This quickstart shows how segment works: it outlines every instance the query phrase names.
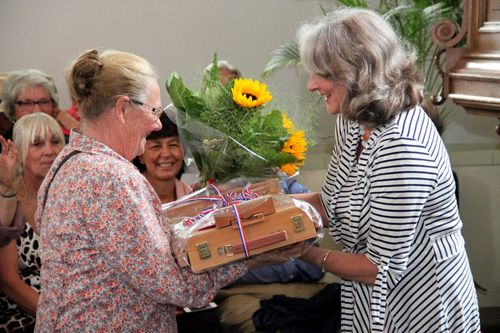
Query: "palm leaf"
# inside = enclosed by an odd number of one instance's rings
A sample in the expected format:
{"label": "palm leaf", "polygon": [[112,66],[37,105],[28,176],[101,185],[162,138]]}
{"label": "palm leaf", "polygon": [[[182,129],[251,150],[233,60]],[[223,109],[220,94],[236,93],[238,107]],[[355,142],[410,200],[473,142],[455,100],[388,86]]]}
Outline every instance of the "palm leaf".
{"label": "palm leaf", "polygon": [[264,77],[272,73],[277,69],[292,66],[297,66],[301,64],[300,53],[299,54],[298,44],[294,41],[288,41],[281,45],[275,50],[273,51],[270,59],[265,66],[262,76]]}

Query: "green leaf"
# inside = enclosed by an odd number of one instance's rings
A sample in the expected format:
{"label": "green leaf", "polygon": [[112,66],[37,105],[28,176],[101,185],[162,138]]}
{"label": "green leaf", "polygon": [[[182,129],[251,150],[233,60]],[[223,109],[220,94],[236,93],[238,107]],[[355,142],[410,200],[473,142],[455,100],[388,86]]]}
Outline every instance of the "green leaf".
{"label": "green leaf", "polygon": [[270,74],[279,68],[287,67],[292,65],[297,66],[301,64],[300,53],[298,48],[298,44],[294,41],[289,41],[279,46],[276,50],[272,52],[271,58],[265,66],[264,71],[261,75],[264,77]]}
{"label": "green leaf", "polygon": [[177,72],[173,72],[169,79],[166,82],[166,88],[170,96],[175,107],[182,111],[187,113],[190,117],[199,117],[202,112],[206,108],[204,100],[197,96],[197,93],[187,88],[180,77]]}

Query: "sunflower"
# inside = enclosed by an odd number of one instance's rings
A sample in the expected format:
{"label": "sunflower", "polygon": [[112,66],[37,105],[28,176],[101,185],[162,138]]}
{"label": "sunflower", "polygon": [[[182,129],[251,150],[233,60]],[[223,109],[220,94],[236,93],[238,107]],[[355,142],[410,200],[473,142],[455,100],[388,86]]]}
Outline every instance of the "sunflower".
{"label": "sunflower", "polygon": [[288,118],[287,118],[286,114],[283,113],[282,115],[283,117],[283,126],[291,136],[292,135],[295,133],[295,125],[294,125],[292,120]]}
{"label": "sunflower", "polygon": [[252,79],[241,79],[236,80],[232,89],[233,100],[238,104],[245,107],[252,108],[256,107],[269,101],[272,99],[270,92],[266,90],[266,84],[261,84],[257,81],[253,82]]}
{"label": "sunflower", "polygon": [[281,166],[281,170],[289,175],[293,175],[298,168],[298,166],[304,164],[305,154],[304,154],[307,150],[306,146],[307,146],[306,140],[303,135],[305,135],[303,131],[298,131],[289,138],[283,146],[281,150],[283,152],[288,153],[295,157],[298,161],[292,164],[292,163],[287,164]]}
{"label": "sunflower", "polygon": [[305,158],[305,154],[304,154],[307,150],[306,145],[307,147],[306,139],[304,138],[305,134],[303,131],[298,131],[289,138],[283,146],[281,150],[283,152],[288,153],[300,160],[299,162],[294,164],[301,165]]}

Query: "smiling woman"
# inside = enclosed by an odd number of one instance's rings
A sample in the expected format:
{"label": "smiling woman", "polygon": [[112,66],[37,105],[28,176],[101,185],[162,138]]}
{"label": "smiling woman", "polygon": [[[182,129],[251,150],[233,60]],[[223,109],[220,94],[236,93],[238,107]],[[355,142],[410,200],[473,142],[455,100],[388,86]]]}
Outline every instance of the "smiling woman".
{"label": "smiling woman", "polygon": [[[180,180],[181,176],[184,171],[184,153],[177,129],[177,125],[170,120],[165,113],[159,117],[162,124],[162,129],[151,133],[146,139],[145,153],[132,160],[133,162],[151,184],[158,195],[162,204],[169,203],[179,199],[193,191],[190,187]],[[176,315],[179,333],[190,332],[195,332],[202,333],[206,332],[214,333],[222,331],[220,321],[216,313],[212,311],[193,312],[188,314],[183,312],[181,308],[177,308]]]}
{"label": "smiling woman", "polygon": [[461,230],[462,226],[455,194],[455,185],[447,151],[433,123],[419,104],[422,100],[424,80],[419,73],[414,49],[400,38],[385,18],[370,10],[346,7],[337,9],[313,22],[303,24],[297,33],[302,63],[310,73],[308,88],[325,96],[329,113],[338,113],[335,130],[335,143],[322,192],[305,196],[329,222],[330,235],[344,247],[342,251],[308,247],[302,259],[342,278],[342,332],[360,331],[411,332],[480,332],[477,297]]}
{"label": "smiling woman", "polygon": [[134,159],[134,163],[152,185],[159,197],[162,204],[168,203],[174,201],[191,192],[191,188],[179,180],[184,170],[184,154],[177,129],[177,125],[170,120],[165,113],[159,117],[162,124],[162,129],[151,133],[146,139],[145,152],[141,155]]}
{"label": "smiling woman", "polygon": [[[248,271],[262,265],[254,259],[222,267],[200,274],[194,274],[190,269],[178,267],[171,250],[172,231],[162,216],[160,199],[151,185],[130,161],[145,151],[146,137],[162,127],[155,110],[161,108],[160,91],[156,74],[151,64],[142,57],[120,51],[106,51],[101,54],[94,49],[84,53],[75,61],[67,72],[68,85],[77,103],[82,122],[80,130],[71,132],[69,143],[55,161],[39,191],[39,206],[35,220],[40,233],[42,268],[41,274],[42,290],[38,305],[36,330],[40,332],[67,331],[141,331],[176,332],[175,306],[198,308],[209,303],[219,289]],[[166,170],[174,174],[175,158],[159,156],[155,166],[161,171]]]}

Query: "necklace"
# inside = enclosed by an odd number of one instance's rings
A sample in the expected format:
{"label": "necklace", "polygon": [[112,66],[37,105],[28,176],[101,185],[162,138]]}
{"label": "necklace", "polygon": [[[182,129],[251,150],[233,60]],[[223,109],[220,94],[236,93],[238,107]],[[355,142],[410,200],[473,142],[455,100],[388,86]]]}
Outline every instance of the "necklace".
{"label": "necklace", "polygon": [[363,147],[363,148],[367,148],[368,145],[367,142],[364,137],[365,133],[365,129],[363,125],[361,124],[359,125],[360,131],[360,141]]}

